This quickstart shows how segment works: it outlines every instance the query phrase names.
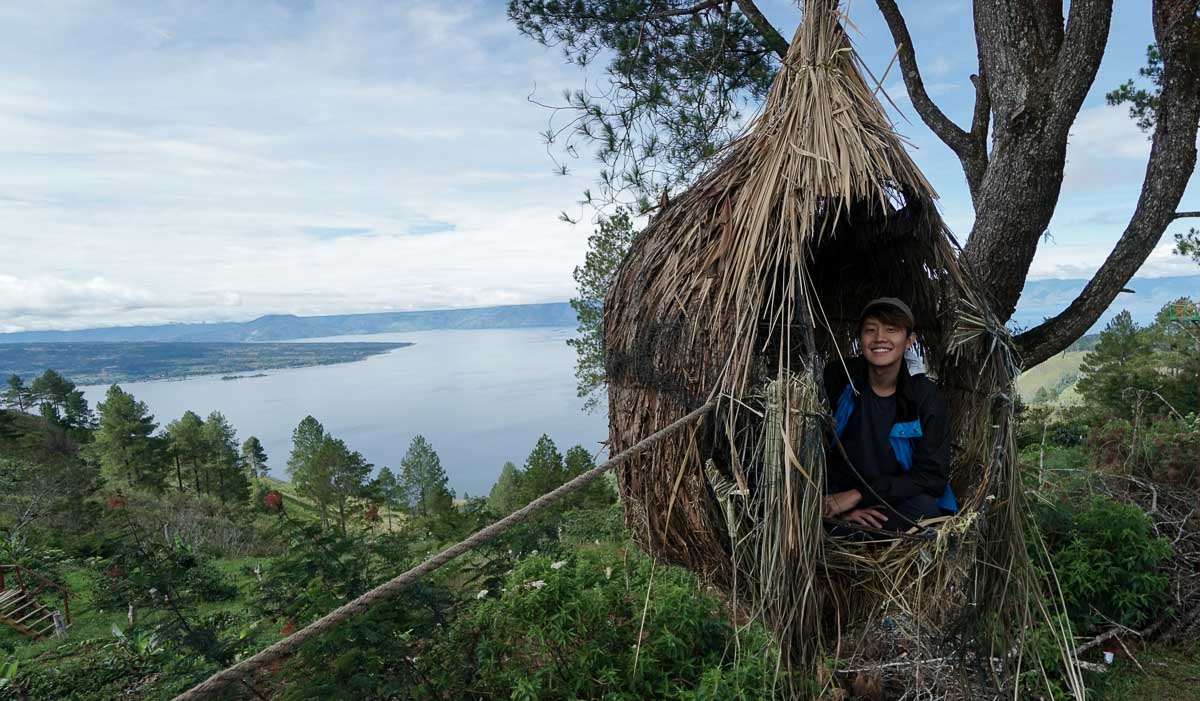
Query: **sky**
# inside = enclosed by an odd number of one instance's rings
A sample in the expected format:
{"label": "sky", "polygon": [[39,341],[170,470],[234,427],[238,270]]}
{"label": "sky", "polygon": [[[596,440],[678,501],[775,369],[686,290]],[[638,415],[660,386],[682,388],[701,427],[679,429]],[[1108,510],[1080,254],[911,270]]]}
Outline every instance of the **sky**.
{"label": "sky", "polygon": [[[572,271],[586,253],[589,213],[577,203],[598,172],[586,151],[567,176],[557,175],[540,137],[551,114],[538,104],[602,75],[602,64],[585,71],[523,36],[507,21],[502,0],[341,2],[61,2],[0,4],[0,332],[187,321],[247,320],[267,313],[322,314],[562,301],[573,295]],[[1062,201],[1031,271],[1031,278],[1083,278],[1096,269],[1123,229],[1136,200],[1150,144],[1121,108],[1105,107],[1103,93],[1135,74],[1152,39],[1148,8],[1139,2],[1118,2],[1105,61],[1073,131]],[[948,114],[965,124],[970,114],[975,56],[969,1],[923,0],[903,3],[929,91]],[[919,123],[894,69],[882,82],[900,108],[896,127],[914,146],[914,157],[941,195],[942,212],[960,238],[970,230],[972,211],[958,161]],[[895,49],[873,2],[852,0],[856,46],[876,75],[882,75]],[[1197,266],[1170,254],[1169,235],[1140,272],[1152,276],[1193,274]],[[791,37],[799,12],[789,0],[758,3],[785,36]],[[1183,208],[1200,209],[1200,190],[1193,180]],[[573,226],[557,220],[563,210],[583,220]]]}

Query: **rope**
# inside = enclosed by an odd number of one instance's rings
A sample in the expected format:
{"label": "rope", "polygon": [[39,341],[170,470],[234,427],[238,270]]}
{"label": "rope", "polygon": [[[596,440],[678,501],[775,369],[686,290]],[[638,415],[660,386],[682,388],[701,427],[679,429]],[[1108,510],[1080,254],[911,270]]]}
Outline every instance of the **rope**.
{"label": "rope", "polygon": [[233,666],[218,672],[189,690],[175,697],[174,701],[190,701],[206,698],[233,682],[241,680],[267,665],[290,654],[302,644],[398,592],[410,584],[476,547],[487,542],[565,497],[580,491],[602,474],[617,465],[651,449],[666,438],[704,415],[716,405],[716,399],[710,399],[707,403],[593,468],[550,492],[539,497],[522,508],[449,547],[418,565],[327,614],[321,618]]}

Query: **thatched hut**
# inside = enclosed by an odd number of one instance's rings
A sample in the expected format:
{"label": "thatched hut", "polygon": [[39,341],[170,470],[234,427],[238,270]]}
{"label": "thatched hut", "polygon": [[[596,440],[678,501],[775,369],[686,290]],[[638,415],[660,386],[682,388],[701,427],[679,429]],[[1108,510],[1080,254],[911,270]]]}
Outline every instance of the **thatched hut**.
{"label": "thatched hut", "polygon": [[[719,403],[707,420],[616,470],[627,524],[639,545],[656,558],[688,567],[728,594],[737,614],[759,617],[775,632],[787,667],[814,670],[819,659],[912,661],[956,655],[959,663],[924,671],[923,685],[957,686],[947,675],[973,667],[1001,685],[1021,628],[1030,624],[1029,571],[1011,425],[1016,364],[1006,330],[988,312],[935,205],[936,194],[905,151],[843,29],[836,0],[811,0],[762,111],[708,173],[661,209],[633,244],[606,299],[604,333],[612,450],[618,452],[715,397]],[[952,484],[962,507],[954,517],[881,542],[849,543],[827,536],[820,514],[830,407],[819,386],[823,365],[853,353],[856,317],[867,300],[886,295],[906,299],[914,311],[928,373],[937,379],[954,421]]]}

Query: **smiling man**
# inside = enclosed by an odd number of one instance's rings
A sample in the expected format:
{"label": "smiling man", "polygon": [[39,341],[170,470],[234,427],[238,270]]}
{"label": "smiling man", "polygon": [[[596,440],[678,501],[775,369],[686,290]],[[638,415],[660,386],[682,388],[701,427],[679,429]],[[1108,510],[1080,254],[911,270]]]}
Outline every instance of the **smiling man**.
{"label": "smiling man", "polygon": [[909,306],[897,298],[885,297],[870,301],[860,314],[858,330],[860,356],[828,364],[824,377],[825,389],[834,409],[835,429],[844,452],[834,443],[828,451],[828,484],[823,515],[862,526],[892,530],[905,530],[920,520],[956,511],[957,505],[947,482],[950,459],[950,428],[945,406],[935,383],[922,373],[910,374],[904,354],[916,342],[914,317]]}

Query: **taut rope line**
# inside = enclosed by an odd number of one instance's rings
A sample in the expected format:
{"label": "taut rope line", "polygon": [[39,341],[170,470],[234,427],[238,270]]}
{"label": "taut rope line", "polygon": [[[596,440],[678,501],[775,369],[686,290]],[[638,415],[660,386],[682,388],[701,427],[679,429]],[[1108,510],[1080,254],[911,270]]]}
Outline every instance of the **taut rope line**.
{"label": "taut rope line", "polygon": [[189,690],[175,697],[174,701],[193,701],[204,698],[245,677],[264,666],[291,653],[306,641],[332,628],[352,616],[397,593],[408,585],[470,550],[488,541],[540,511],[571,494],[581,490],[609,469],[652,448],[664,439],[712,410],[718,401],[714,397],[700,407],[556,489],[539,497],[524,507],[473,534],[466,539],[449,547],[418,565],[332,611],[321,618],[233,666],[218,672]]}

